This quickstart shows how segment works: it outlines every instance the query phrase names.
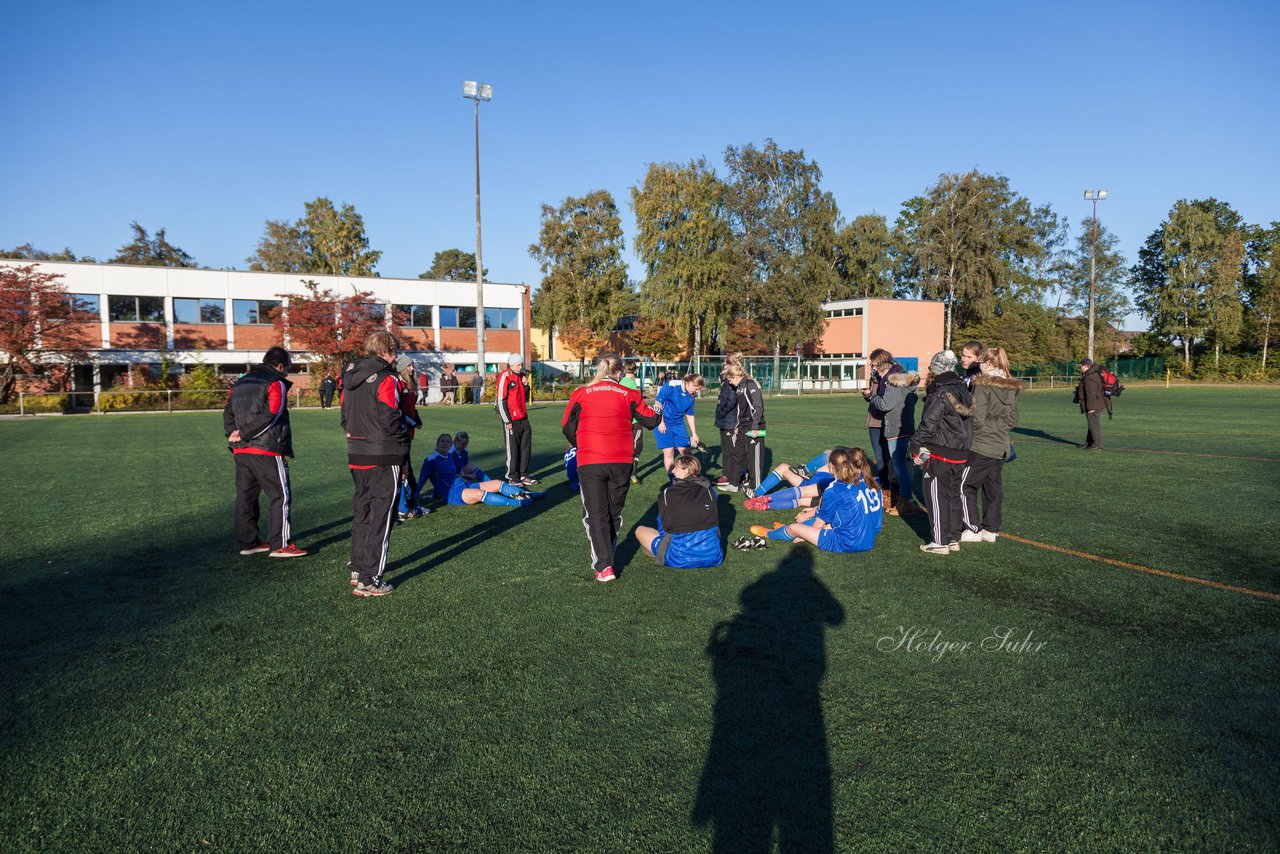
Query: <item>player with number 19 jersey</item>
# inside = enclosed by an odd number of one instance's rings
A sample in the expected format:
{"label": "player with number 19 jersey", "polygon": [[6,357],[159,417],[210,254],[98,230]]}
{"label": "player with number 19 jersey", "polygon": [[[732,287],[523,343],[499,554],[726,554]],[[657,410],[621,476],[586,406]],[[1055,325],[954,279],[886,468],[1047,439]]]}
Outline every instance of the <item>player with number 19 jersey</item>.
{"label": "player with number 19 jersey", "polygon": [[832,527],[820,531],[818,546],[826,551],[837,552],[859,552],[871,550],[882,525],[882,494],[861,482],[851,483],[837,481],[830,484],[823,494],[817,516]]}

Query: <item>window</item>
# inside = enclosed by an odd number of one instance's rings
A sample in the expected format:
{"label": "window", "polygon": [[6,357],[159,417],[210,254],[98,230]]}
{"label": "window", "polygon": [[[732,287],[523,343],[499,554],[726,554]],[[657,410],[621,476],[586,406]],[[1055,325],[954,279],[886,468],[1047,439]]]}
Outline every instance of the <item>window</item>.
{"label": "window", "polygon": [[109,296],[108,300],[110,320],[120,322],[161,322],[165,321],[164,308],[164,299],[160,297],[130,296]]}
{"label": "window", "polygon": [[416,328],[432,326],[432,313],[431,306],[413,305],[395,305],[395,309],[397,318],[403,326]]}
{"label": "window", "polygon": [[636,315],[621,317],[614,326],[614,331],[633,331],[636,325],[637,317]]}
{"label": "window", "polygon": [[383,304],[373,303],[366,306],[370,318],[380,321],[385,321],[385,314],[386,306]]}
{"label": "window", "polygon": [[485,329],[516,329],[518,325],[518,309],[506,308],[485,308]]}
{"label": "window", "polygon": [[[455,307],[441,306],[440,311],[440,327],[476,329],[476,307]],[[488,314],[486,310],[486,320],[488,320]]]}
{"label": "window", "polygon": [[69,303],[73,311],[85,312],[93,315],[96,317],[100,317],[100,296],[97,294],[68,294]]}
{"label": "window", "polygon": [[282,304],[277,300],[233,300],[233,319],[235,324],[242,325],[258,325],[271,323],[270,311]]}
{"label": "window", "polygon": [[839,317],[844,317],[851,316],[855,317],[863,315],[863,309],[859,307],[857,308],[846,308],[829,310],[825,313],[828,318]]}
{"label": "window", "polygon": [[215,299],[174,298],[174,322],[187,324],[204,323],[214,324],[219,323],[225,323],[225,305],[223,300]]}

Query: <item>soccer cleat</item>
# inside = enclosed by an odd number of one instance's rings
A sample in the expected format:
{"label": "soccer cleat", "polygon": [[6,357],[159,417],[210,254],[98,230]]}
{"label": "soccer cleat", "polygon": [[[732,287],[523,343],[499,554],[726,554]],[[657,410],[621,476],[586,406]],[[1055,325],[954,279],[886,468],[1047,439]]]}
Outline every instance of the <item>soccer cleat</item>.
{"label": "soccer cleat", "polygon": [[714,486],[718,486],[722,484],[726,484],[729,482],[726,476],[720,476],[712,482]]}
{"label": "soccer cleat", "polygon": [[730,493],[735,493],[739,491],[739,487],[726,481],[727,482],[721,483],[717,482],[715,487],[719,490]]}
{"label": "soccer cleat", "polygon": [[943,555],[950,554],[950,547],[932,542],[920,545],[920,550],[928,554]]}
{"label": "soccer cleat", "polygon": [[746,551],[753,548],[751,537],[742,536],[738,538],[731,544],[734,549]]}
{"label": "soccer cleat", "polygon": [[281,548],[270,551],[269,557],[274,558],[293,558],[307,556],[308,552],[295,546],[291,543]]}
{"label": "soccer cleat", "polygon": [[700,441],[693,446],[699,453],[706,454],[707,452],[707,448],[704,442]]}
{"label": "soccer cleat", "polygon": [[960,552],[960,546],[959,542],[954,541],[948,544],[948,550],[951,552]]}
{"label": "soccer cleat", "polygon": [[988,531],[984,529],[979,532],[981,538],[983,542],[991,543],[996,542],[999,536],[999,532]]}
{"label": "soccer cleat", "polygon": [[768,543],[766,538],[758,536],[752,537],[751,544],[752,548],[757,549],[764,549],[768,547]]}
{"label": "soccer cleat", "polygon": [[595,579],[599,582],[609,582],[615,580],[616,576],[612,567],[610,566],[595,573]]}
{"label": "soccer cleat", "polygon": [[637,485],[640,483],[640,479],[633,473],[630,478],[630,483],[633,485]]}
{"label": "soccer cleat", "polygon": [[798,466],[790,465],[791,472],[805,480],[811,479],[812,475],[807,467],[807,464],[802,464]]}
{"label": "soccer cleat", "polygon": [[359,597],[375,597],[387,595],[395,591],[393,586],[379,579],[374,581],[370,584],[358,583],[352,591],[352,594]]}
{"label": "soccer cleat", "polygon": [[357,586],[359,583],[359,573],[356,571],[351,571],[350,576],[350,586]]}
{"label": "soccer cleat", "polygon": [[746,495],[747,499],[753,499],[756,497],[756,493],[755,489],[749,486],[745,486],[740,490]]}
{"label": "soccer cleat", "polygon": [[771,501],[769,496],[758,496],[756,497],[747,499],[744,503],[745,508],[751,510],[766,510],[770,509]]}
{"label": "soccer cleat", "polygon": [[772,529],[763,525],[752,525],[750,528],[751,533],[757,537],[762,538],[767,537],[770,531],[782,526],[780,524],[775,526]]}
{"label": "soccer cleat", "polygon": [[534,486],[540,484],[540,480],[527,476],[520,478],[521,485],[526,486]]}
{"label": "soccer cleat", "polygon": [[269,544],[263,541],[258,541],[258,543],[251,547],[239,550],[239,554],[243,556],[247,556],[271,551],[271,548]]}
{"label": "soccer cleat", "polygon": [[961,532],[960,541],[962,543],[973,543],[984,542],[984,539],[979,531],[971,531],[966,529]]}

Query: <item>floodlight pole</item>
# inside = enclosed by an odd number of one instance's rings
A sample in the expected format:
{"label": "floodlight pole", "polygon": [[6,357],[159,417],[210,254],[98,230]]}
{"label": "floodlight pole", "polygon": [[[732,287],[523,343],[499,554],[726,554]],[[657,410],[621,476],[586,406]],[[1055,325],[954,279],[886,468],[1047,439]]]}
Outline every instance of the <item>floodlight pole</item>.
{"label": "floodlight pole", "polygon": [[1090,360],[1094,360],[1095,324],[1095,298],[1096,264],[1097,202],[1107,197],[1107,189],[1098,191],[1090,190],[1085,190],[1085,199],[1092,201],[1093,214],[1092,219],[1090,273],[1088,308],[1088,323],[1087,356]]}
{"label": "floodlight pole", "polygon": [[474,101],[476,214],[476,301],[477,371],[482,377],[485,373],[485,340],[486,326],[484,312],[482,248],[480,170],[479,127],[479,103],[483,100],[491,100],[491,87],[468,80],[464,85],[464,97]]}

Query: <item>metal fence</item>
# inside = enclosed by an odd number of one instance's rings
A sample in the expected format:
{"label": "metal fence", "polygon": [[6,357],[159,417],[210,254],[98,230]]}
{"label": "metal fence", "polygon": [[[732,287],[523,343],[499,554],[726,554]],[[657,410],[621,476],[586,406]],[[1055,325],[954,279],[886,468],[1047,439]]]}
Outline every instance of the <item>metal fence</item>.
{"label": "metal fence", "polygon": [[[135,389],[123,390],[46,393],[19,392],[11,402],[0,406],[0,414],[18,415],[129,412],[169,412],[222,410],[227,398],[227,390],[201,390]],[[319,392],[314,390],[294,388],[290,392],[290,405],[295,408],[319,405]]]}
{"label": "metal fence", "polygon": [[[1137,357],[1106,360],[1102,363],[1122,380],[1136,380],[1161,379],[1165,377],[1166,366],[1164,357]],[[1014,364],[1011,371],[1020,378],[1042,378],[1046,380],[1057,377],[1073,378],[1072,382],[1078,381],[1079,360],[1054,362],[1039,364]]]}

